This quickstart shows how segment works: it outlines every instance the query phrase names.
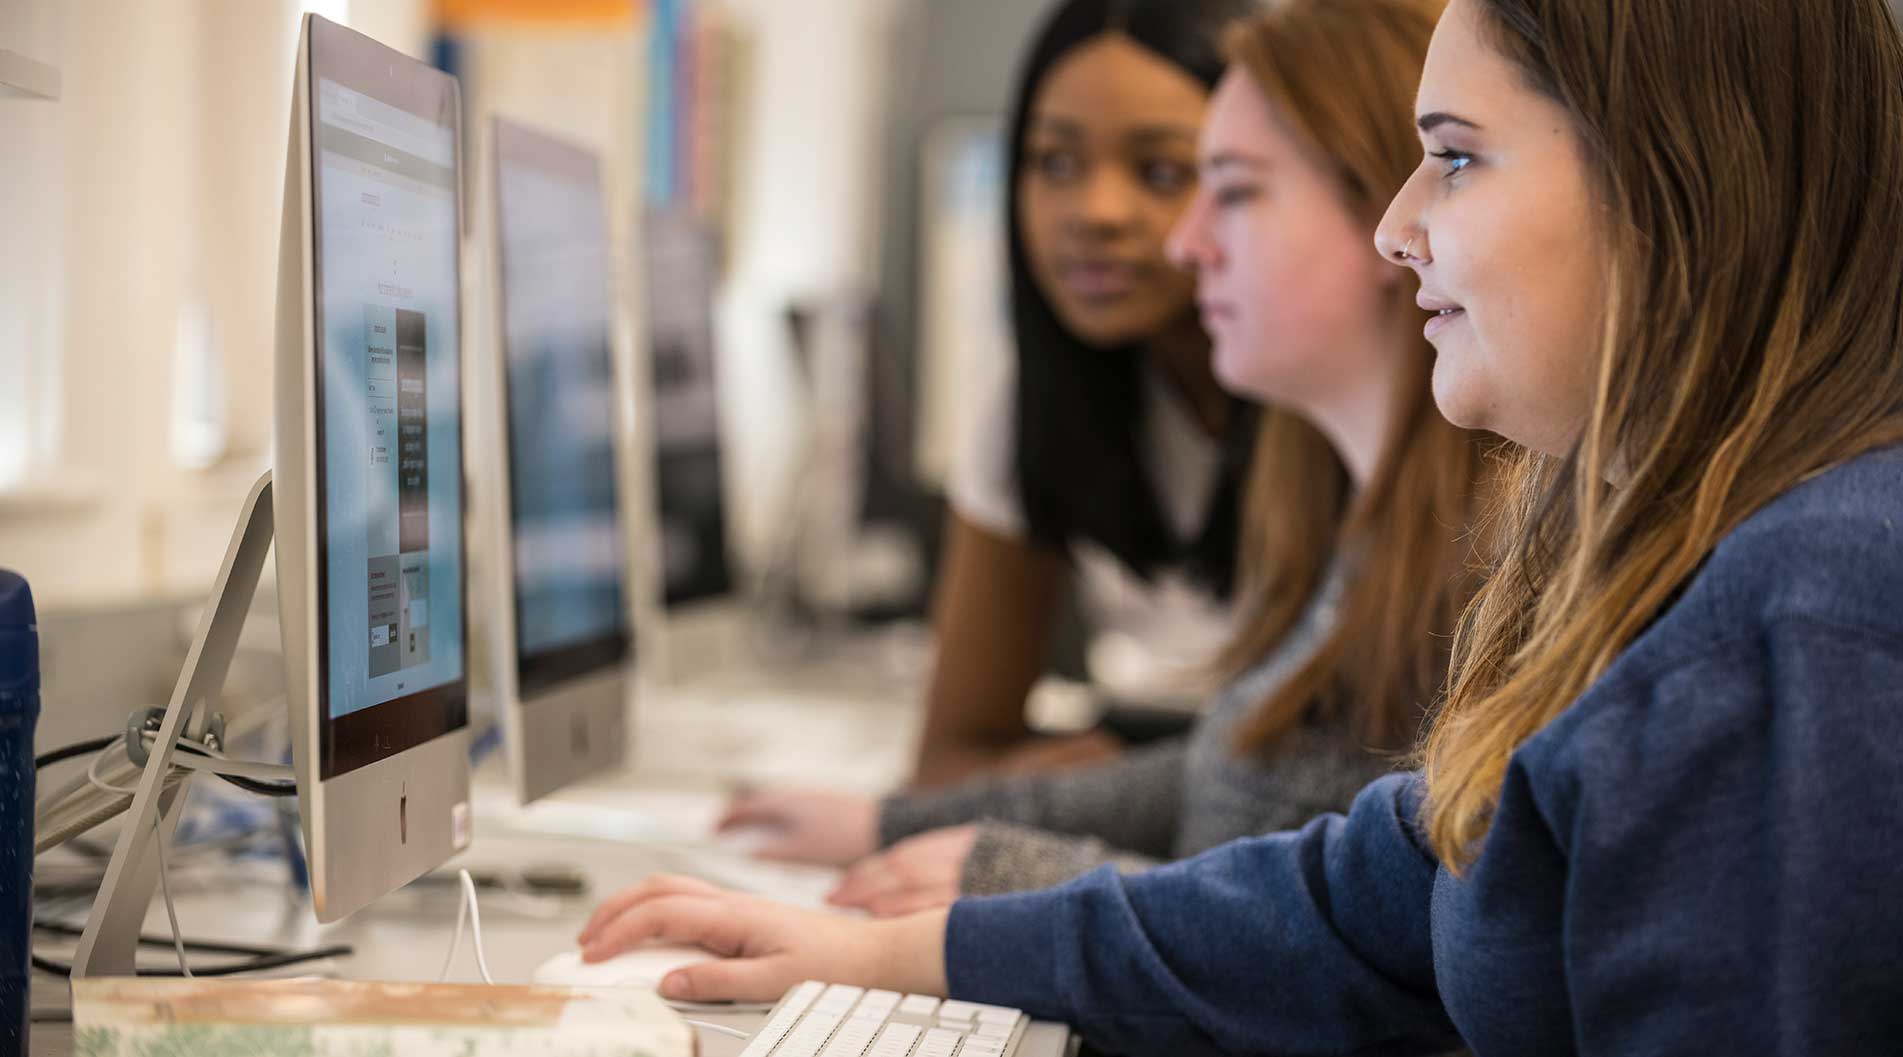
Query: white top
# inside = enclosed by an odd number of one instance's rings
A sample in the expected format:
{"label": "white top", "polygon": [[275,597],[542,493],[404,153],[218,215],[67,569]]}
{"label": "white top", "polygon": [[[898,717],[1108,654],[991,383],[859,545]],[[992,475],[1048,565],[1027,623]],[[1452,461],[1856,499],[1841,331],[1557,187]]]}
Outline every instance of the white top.
{"label": "white top", "polygon": [[[1081,605],[1089,634],[1087,661],[1091,681],[1118,698],[1151,704],[1201,708],[1196,687],[1232,630],[1230,605],[1174,567],[1158,570],[1147,584],[1101,546],[1080,539],[1073,548]],[[968,523],[1010,540],[1027,541],[1029,534],[1019,494],[1015,464],[1015,359],[1008,352],[976,358],[974,405],[964,417],[947,487],[951,507]],[[1143,388],[1146,422],[1140,454],[1161,499],[1167,521],[1178,540],[1199,536],[1222,469],[1223,446],[1203,430],[1183,396],[1153,368],[1145,366]]]}

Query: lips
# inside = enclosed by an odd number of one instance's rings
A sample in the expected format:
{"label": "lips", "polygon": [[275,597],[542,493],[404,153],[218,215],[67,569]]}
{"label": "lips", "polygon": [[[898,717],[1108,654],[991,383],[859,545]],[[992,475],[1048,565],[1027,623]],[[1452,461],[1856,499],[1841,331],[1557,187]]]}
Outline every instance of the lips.
{"label": "lips", "polygon": [[1433,295],[1424,290],[1417,297],[1417,304],[1420,308],[1433,314],[1426,322],[1423,328],[1424,337],[1430,339],[1465,318],[1465,308],[1458,304]]}
{"label": "lips", "polygon": [[1128,296],[1136,291],[1142,279],[1143,267],[1126,261],[1095,259],[1077,259],[1061,262],[1058,270],[1059,280],[1074,296],[1087,301],[1113,300]]}

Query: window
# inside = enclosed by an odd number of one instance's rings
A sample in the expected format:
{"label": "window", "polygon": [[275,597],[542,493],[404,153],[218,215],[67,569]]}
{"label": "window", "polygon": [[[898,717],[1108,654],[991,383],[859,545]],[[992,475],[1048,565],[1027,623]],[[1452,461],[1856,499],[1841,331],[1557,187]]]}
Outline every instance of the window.
{"label": "window", "polygon": [[58,72],[50,61],[57,53],[56,17],[49,5],[29,2],[0,15],[0,143],[9,144],[0,161],[0,230],[8,234],[0,246],[0,492],[18,490],[48,468],[57,455],[56,440],[60,431],[60,351],[63,345],[62,138]]}

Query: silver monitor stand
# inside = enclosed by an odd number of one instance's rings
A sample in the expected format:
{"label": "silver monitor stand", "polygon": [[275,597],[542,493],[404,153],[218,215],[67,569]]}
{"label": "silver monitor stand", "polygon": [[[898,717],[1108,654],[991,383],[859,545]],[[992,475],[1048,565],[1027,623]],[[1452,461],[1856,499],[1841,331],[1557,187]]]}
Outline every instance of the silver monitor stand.
{"label": "silver monitor stand", "polygon": [[215,700],[223,685],[273,540],[272,477],[267,470],[249,492],[183,668],[170,699],[115,846],[98,895],[89,914],[73,964],[73,978],[134,975],[138,941],[158,877],[154,838],[170,840],[179,819],[179,804],[187,784],[164,785],[179,737],[197,722],[196,737],[204,734],[204,722],[197,719],[202,703]]}

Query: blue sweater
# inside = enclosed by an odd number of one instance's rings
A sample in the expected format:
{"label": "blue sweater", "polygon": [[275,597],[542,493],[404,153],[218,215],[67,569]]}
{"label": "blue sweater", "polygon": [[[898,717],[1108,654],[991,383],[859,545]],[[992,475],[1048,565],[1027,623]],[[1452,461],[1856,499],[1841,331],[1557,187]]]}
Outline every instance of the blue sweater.
{"label": "blue sweater", "polygon": [[1298,831],[1232,842],[1191,860],[1130,878],[1105,869],[1048,892],[961,901],[951,912],[944,957],[953,994],[1069,1022],[1097,1045],[1119,1054],[1417,1054],[1464,1042],[1478,1057],[1709,1054],[1903,1055],[1903,450],[1887,448],[1797,486],[1729,534],[1675,603],[1571,707],[1514,754],[1483,854],[1460,879],[1442,870],[1419,832],[1420,778],[1399,774],[1369,785],[1345,816],[1324,816]]}

